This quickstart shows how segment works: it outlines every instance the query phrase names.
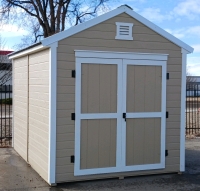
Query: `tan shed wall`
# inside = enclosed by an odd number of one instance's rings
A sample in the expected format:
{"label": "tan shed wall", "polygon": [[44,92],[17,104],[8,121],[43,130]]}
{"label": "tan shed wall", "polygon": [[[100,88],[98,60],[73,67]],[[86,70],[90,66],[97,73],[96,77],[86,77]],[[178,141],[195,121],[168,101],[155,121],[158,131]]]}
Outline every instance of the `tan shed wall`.
{"label": "tan shed wall", "polygon": [[49,49],[32,54],[22,57],[23,58],[14,59],[13,69],[14,77],[14,108],[13,112],[14,116],[14,147],[17,152],[47,181],[48,181],[48,158],[49,136]]}
{"label": "tan shed wall", "polygon": [[[179,172],[180,154],[180,123],[181,77],[182,59],[181,48],[177,46],[129,16],[124,13],[79,33],[60,41],[58,47],[58,69],[57,73],[58,77],[57,82],[57,139],[56,178],[56,182],[63,182],[80,180],[95,179],[109,177],[138,175],[143,174],[149,174],[169,172]],[[167,70],[170,74],[170,80],[167,80],[167,111],[169,111],[169,117],[166,121],[166,148],[169,152],[169,156],[166,159],[166,168],[163,170],[157,170],[134,172],[128,172],[111,174],[107,174],[87,176],[80,176],[74,177],[74,165],[70,161],[70,156],[74,154],[74,129],[74,121],[71,120],[71,113],[75,113],[75,79],[71,77],[71,70],[75,70],[75,57],[74,50],[91,50],[108,51],[131,52],[160,53],[169,54],[168,61]],[[115,40],[116,30],[115,22],[129,22],[134,23],[133,30],[133,36],[134,40],[132,41]]]}
{"label": "tan shed wall", "polygon": [[34,169],[48,182],[48,158],[49,136],[49,49],[29,55],[29,162]]}
{"label": "tan shed wall", "polygon": [[13,80],[14,84],[13,89],[13,95],[14,99],[13,108],[13,114],[14,118],[13,122],[14,132],[13,138],[14,136],[14,148],[27,162],[27,137],[28,131],[27,133],[28,111],[28,105],[27,107],[28,99],[28,56],[24,56],[24,57],[16,59],[13,62]]}

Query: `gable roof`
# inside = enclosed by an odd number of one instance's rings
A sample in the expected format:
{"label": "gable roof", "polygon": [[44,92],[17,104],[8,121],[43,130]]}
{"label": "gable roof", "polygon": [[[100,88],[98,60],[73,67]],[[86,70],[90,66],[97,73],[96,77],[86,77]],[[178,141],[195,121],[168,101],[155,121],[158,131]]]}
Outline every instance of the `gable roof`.
{"label": "gable roof", "polygon": [[123,13],[125,13],[129,15],[135,19],[142,23],[151,29],[167,39],[178,46],[184,49],[190,53],[192,53],[194,49],[190,46],[185,43],[172,35],[156,25],[140,15],[133,11],[130,7],[126,5],[123,5],[109,12],[90,20],[76,26],[72,27],[65,31],[63,31],[52,36],[46,38],[41,41],[42,45],[47,46],[51,44],[59,41],[63,39],[71,36],[86,29],[98,24],[111,18]]}

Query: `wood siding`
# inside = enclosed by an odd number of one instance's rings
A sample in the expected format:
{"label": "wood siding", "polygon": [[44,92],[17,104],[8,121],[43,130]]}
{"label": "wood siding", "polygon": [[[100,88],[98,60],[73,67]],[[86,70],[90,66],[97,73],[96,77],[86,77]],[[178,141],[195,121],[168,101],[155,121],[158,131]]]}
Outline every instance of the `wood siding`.
{"label": "wood siding", "polygon": [[13,136],[14,140],[14,148],[19,154],[23,158],[27,161],[27,148],[28,140],[27,142],[28,128],[28,77],[28,56],[24,56],[13,61],[13,83],[14,81],[13,88],[13,114],[14,118],[13,122],[14,132]]}
{"label": "wood siding", "polygon": [[48,49],[29,55],[29,162],[32,167],[48,182],[48,157],[49,150],[48,152],[49,146],[49,51]]}
{"label": "wood siding", "polygon": [[[57,73],[58,77],[57,82],[57,139],[56,178],[56,182],[65,182],[81,180],[95,179],[111,177],[161,173],[172,172],[179,172],[180,150],[180,105],[181,95],[180,95],[182,59],[181,48],[177,46],[126,14],[122,14],[88,29],[63,40],[59,41],[58,52],[58,63],[57,61],[58,68]],[[74,154],[74,121],[71,120],[71,113],[75,113],[75,79],[71,77],[71,70],[75,70],[75,57],[74,50],[89,50],[110,51],[129,52],[158,53],[169,54],[167,65],[167,70],[170,74],[170,78],[167,82],[167,107],[166,109],[169,113],[169,117],[166,121],[167,126],[166,129],[166,149],[168,149],[169,154],[166,158],[166,168],[163,170],[157,170],[134,172],[130,172],[106,174],[87,176],[80,176],[74,177],[74,166],[70,161],[70,156]],[[133,30],[133,41],[115,40],[116,30],[115,22],[129,22],[134,23]]]}
{"label": "wood siding", "polygon": [[14,59],[13,69],[14,77],[14,95],[13,93],[14,101],[14,108],[13,112],[14,118],[14,147],[17,152],[41,175],[41,177],[48,181],[48,160],[49,138],[49,50],[47,49],[33,54],[22,57],[23,58]]}

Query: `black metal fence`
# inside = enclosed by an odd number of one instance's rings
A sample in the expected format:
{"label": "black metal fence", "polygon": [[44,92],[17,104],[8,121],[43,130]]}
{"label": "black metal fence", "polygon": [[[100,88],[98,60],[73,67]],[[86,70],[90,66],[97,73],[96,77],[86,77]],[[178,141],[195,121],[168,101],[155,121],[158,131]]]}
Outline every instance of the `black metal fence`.
{"label": "black metal fence", "polygon": [[200,135],[200,82],[188,82],[186,86],[186,134]]}
{"label": "black metal fence", "polygon": [[12,144],[12,85],[1,85],[0,88],[0,147],[10,147]]}

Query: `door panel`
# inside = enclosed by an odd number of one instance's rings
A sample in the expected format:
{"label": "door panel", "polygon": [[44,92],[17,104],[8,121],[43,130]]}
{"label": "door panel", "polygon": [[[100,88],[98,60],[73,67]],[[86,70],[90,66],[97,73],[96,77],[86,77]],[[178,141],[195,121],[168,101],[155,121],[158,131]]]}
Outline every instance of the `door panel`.
{"label": "door panel", "polygon": [[117,112],[117,65],[95,64],[88,64],[84,63],[86,64],[82,64],[82,74],[81,87],[82,87],[81,91],[82,95],[81,100],[82,105],[81,109],[82,113],[113,113]]}
{"label": "door panel", "polygon": [[139,165],[148,164],[152,164],[161,163],[160,158],[161,152],[160,154],[161,128],[161,122],[160,118],[137,118],[133,119],[127,119],[126,124],[126,166]]}
{"label": "door panel", "polygon": [[165,160],[164,157],[164,152],[163,150],[165,142],[165,132],[164,128],[165,118],[165,95],[165,88],[166,82],[164,76],[165,66],[159,62],[149,63],[149,61],[141,60],[123,60],[123,113],[125,113],[125,117],[122,126],[122,137],[123,135],[122,142],[122,160],[124,165],[124,169],[131,171],[132,170],[139,170],[150,169],[163,168]]}
{"label": "door panel", "polygon": [[161,96],[162,70],[161,66],[149,66],[127,65],[127,92],[126,111],[129,112],[160,112],[161,110]]}
{"label": "door panel", "polygon": [[76,100],[75,105],[76,109],[75,132],[75,164],[74,175],[98,174],[101,173],[118,172],[120,167],[121,143],[121,123],[122,119],[121,114],[121,99],[119,95],[122,91],[121,89],[122,79],[122,59],[85,58],[76,58]]}
{"label": "door panel", "polygon": [[81,120],[81,169],[90,169],[97,168],[112,167],[116,167],[116,133],[117,129],[116,128],[117,124],[116,119],[103,119],[99,120]]}

